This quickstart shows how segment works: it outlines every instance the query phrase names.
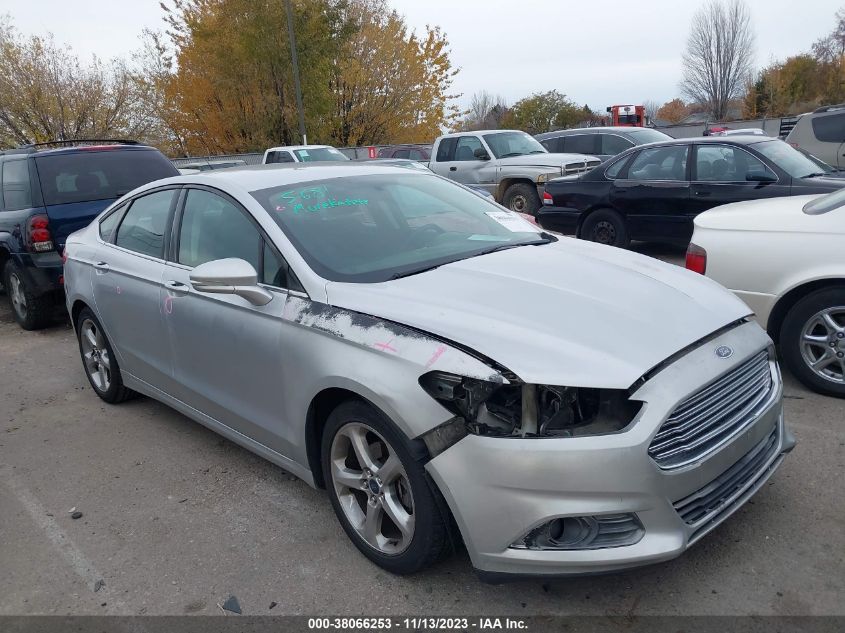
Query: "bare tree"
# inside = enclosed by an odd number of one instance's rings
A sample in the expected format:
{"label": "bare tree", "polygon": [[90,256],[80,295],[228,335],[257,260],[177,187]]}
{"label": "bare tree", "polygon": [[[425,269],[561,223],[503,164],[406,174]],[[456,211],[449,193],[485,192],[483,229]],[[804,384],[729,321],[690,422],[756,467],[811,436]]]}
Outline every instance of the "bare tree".
{"label": "bare tree", "polygon": [[645,114],[648,120],[652,122],[655,120],[657,112],[661,105],[659,101],[653,100],[645,100],[642,104],[645,110]]}
{"label": "bare tree", "polygon": [[471,99],[470,105],[465,118],[462,123],[461,127],[465,130],[498,128],[504,115],[507,111],[507,107],[505,99],[500,95],[492,95],[485,90],[474,93]]}
{"label": "bare tree", "polygon": [[681,90],[685,96],[705,107],[713,120],[723,120],[727,114],[729,102],[741,96],[752,71],[754,48],[754,34],[751,29],[749,9],[743,0],[728,0],[724,3],[719,0],[710,0],[694,15],[686,49],[682,59],[683,75]]}

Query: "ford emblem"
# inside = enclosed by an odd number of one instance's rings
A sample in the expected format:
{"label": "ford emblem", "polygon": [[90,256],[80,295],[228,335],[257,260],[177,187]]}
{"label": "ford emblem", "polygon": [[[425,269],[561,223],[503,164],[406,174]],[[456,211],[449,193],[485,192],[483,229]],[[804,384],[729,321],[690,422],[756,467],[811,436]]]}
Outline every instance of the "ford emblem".
{"label": "ford emblem", "polygon": [[726,359],[733,355],[733,350],[730,346],[723,345],[716,348],[715,353],[718,358]]}

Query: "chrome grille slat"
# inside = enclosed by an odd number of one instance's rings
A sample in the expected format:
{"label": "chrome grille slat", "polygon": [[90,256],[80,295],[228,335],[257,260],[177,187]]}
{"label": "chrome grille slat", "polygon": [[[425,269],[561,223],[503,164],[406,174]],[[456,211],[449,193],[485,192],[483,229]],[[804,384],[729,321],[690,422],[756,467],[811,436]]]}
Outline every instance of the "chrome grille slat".
{"label": "chrome grille slat", "polygon": [[762,350],[732,370],[716,379],[682,401],[668,417],[652,440],[648,453],[662,469],[678,468],[700,459],[716,449],[738,433],[756,418],[761,406],[769,400],[775,386],[767,350]]}
{"label": "chrome grille slat", "polygon": [[[717,402],[706,415],[699,416],[680,426],[672,428],[670,432],[662,436],[659,442],[652,442],[652,448],[658,451],[666,446],[685,442],[701,432],[701,422],[728,414],[732,415],[737,409],[737,403],[743,403],[740,412],[748,409],[748,400],[749,394],[755,394],[751,397],[756,401],[759,394],[765,396],[771,385],[771,378],[767,376],[750,385],[745,385],[746,389],[741,393],[724,402]],[[688,431],[679,435],[680,431]]]}

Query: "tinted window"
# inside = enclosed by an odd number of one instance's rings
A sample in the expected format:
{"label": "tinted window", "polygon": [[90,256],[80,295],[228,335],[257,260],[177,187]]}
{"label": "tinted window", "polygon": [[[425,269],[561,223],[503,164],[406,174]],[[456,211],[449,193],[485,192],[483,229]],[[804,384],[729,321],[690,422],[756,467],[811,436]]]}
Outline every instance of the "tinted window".
{"label": "tinted window", "polygon": [[405,159],[409,158],[410,152],[408,149],[398,149],[400,150],[396,150],[393,154],[393,158],[396,158]]}
{"label": "tinted window", "polygon": [[817,140],[823,142],[827,142],[840,143],[845,142],[845,113],[838,113],[812,117],[811,121],[814,134]]}
{"label": "tinted window", "polygon": [[180,175],[175,167],[159,151],[147,150],[130,150],[117,149],[100,151],[82,150],[76,152],[41,156],[35,159],[38,171],[45,204],[50,205],[116,198],[142,185],[161,178]]}
{"label": "tinted window", "polygon": [[634,180],[650,180],[679,181],[686,180],[687,146],[681,145],[645,149],[640,151],[628,168],[628,178]]}
{"label": "tinted window", "polygon": [[559,151],[557,147],[562,147],[562,140],[559,136],[555,138],[547,138],[540,141],[541,145],[549,152],[554,153]]}
{"label": "tinted window", "polygon": [[599,135],[595,134],[574,134],[572,135],[567,135],[562,138],[563,142],[563,152],[571,153],[592,154],[599,153],[598,143]]}
{"label": "tinted window", "polygon": [[336,178],[256,191],[251,193],[267,210],[315,272],[330,280],[356,282],[388,281],[396,274],[403,274],[477,255],[483,251],[499,245],[514,245],[538,240],[538,229],[518,216],[458,185],[433,175],[409,172]]}
{"label": "tinted window", "polygon": [[749,175],[767,175],[776,179],[775,174],[758,159],[749,153],[735,146],[717,145],[699,145],[696,149],[696,159],[695,163],[696,173],[696,180],[703,181],[743,182],[747,180]]}
{"label": "tinted window", "polygon": [[411,149],[408,157],[412,160],[425,160],[426,158],[425,154],[421,150]]}
{"label": "tinted window", "polygon": [[263,241],[262,268],[259,274],[259,282],[274,286],[280,288],[288,288],[288,266],[282,257],[265,241]]}
{"label": "tinted window", "polygon": [[295,162],[290,152],[286,151],[272,151],[268,153],[267,160],[267,164],[284,163],[288,163]]}
{"label": "tinted window", "polygon": [[166,230],[169,212],[175,193],[172,189],[145,195],[134,200],[131,204],[118,229],[115,244],[136,252],[158,258],[163,258],[164,235]]}
{"label": "tinted window", "polygon": [[101,239],[107,242],[110,242],[113,233],[122,215],[122,211],[125,209],[125,205],[113,211],[100,222],[99,230]]}
{"label": "tinted window", "polygon": [[626,163],[630,157],[630,156],[620,159],[613,163],[607,168],[605,172],[605,176],[612,179],[618,178],[619,174]]}
{"label": "tinted window", "polygon": [[3,162],[2,173],[4,206],[6,210],[16,210],[28,208],[32,206],[28,159],[21,160],[10,160]]}
{"label": "tinted window", "polygon": [[484,149],[478,137],[472,136],[464,136],[458,138],[454,161],[470,161],[479,160],[475,157],[474,153],[476,149]]}
{"label": "tinted window", "polygon": [[672,140],[672,137],[664,133],[657,130],[644,128],[634,130],[626,131],[625,134],[629,139],[632,139],[635,144],[640,145],[648,143]]}
{"label": "tinted window", "polygon": [[452,160],[454,156],[454,152],[457,141],[457,137],[443,138],[438,146],[438,149],[436,157],[436,161],[441,162],[447,162]]}
{"label": "tinted window", "polygon": [[317,148],[312,148],[293,150],[295,155],[300,162],[331,161],[345,161],[350,160],[338,150],[332,147],[325,147],[321,148]]}
{"label": "tinted window", "polygon": [[240,258],[250,263],[257,272],[261,271],[260,261],[261,239],[259,231],[242,210],[226,198],[206,190],[190,189],[187,194],[179,233],[178,262],[193,267],[210,261],[227,258]]}
{"label": "tinted window", "polygon": [[600,134],[599,136],[601,140],[601,148],[598,153],[612,156],[622,152],[633,146],[632,142],[614,134]]}

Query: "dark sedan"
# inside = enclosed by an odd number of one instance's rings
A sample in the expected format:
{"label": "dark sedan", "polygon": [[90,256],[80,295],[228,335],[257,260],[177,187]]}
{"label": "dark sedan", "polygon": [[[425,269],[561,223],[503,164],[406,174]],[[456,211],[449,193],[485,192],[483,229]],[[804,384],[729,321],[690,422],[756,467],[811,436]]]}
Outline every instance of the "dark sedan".
{"label": "dark sedan", "polygon": [[828,177],[815,163],[783,141],[762,136],[737,136],[678,139],[631,148],[606,165],[600,166],[578,177],[559,178],[546,183],[542,207],[537,216],[541,227],[602,243],[625,247],[633,240],[686,243],[691,239],[694,216],[715,206],[744,200],[830,192],[845,187],[845,179]]}

